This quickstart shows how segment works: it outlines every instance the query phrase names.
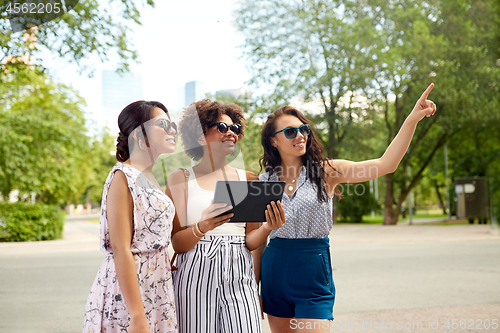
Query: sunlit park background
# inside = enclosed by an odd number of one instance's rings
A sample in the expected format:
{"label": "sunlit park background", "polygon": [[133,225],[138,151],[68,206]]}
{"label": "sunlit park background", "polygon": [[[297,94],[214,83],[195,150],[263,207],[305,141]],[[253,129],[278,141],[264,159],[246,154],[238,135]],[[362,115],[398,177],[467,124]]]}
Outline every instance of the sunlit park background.
{"label": "sunlit park background", "polygon": [[[122,108],[136,99],[163,101],[177,122],[186,103],[205,97],[236,103],[245,110],[248,126],[240,145],[246,169],[259,173],[258,160],[261,154],[260,129],[268,114],[278,106],[290,104],[304,111],[316,124],[315,130],[329,158],[362,160],[381,157],[421,93],[432,81],[436,85],[429,98],[437,104],[437,113],[419,124],[411,145],[396,172],[365,184],[343,186],[344,199],[335,202],[334,223],[377,223],[387,225],[419,220],[441,224],[491,223],[494,230],[500,209],[500,3],[496,0],[383,0],[323,0],[159,1],[101,1],[81,0],[73,10],[41,26],[14,33],[8,21],[5,3],[1,2],[0,39],[0,242],[47,240],[61,238],[65,219],[79,217],[98,223],[103,183],[116,160],[113,154],[118,129],[115,121]],[[163,174],[173,171],[186,156],[180,153],[161,158],[155,170],[161,185],[165,185]]]}
{"label": "sunlit park background", "polygon": [[[74,10],[40,27],[13,34],[4,10],[1,23],[0,158],[0,189],[3,200],[1,214],[8,215],[11,210],[25,210],[24,206],[4,205],[14,201],[38,205],[57,205],[68,214],[98,212],[103,182],[115,161],[112,153],[117,133],[116,119],[120,109],[137,97],[165,102],[177,120],[181,109],[189,100],[188,82],[194,81],[193,99],[207,97],[236,102],[244,108],[249,122],[246,137],[240,144],[247,169],[258,172],[258,159],[262,151],[259,140],[260,127],[267,114],[280,105],[291,104],[306,112],[314,122],[327,157],[360,160],[379,157],[393,138],[421,92],[431,82],[436,83],[431,98],[438,104],[438,114],[420,124],[409,149],[397,171],[372,183],[343,188],[345,199],[336,204],[336,221],[396,223],[398,217],[456,217],[460,194],[468,191],[454,183],[462,177],[482,177],[479,181],[485,184],[480,193],[466,193],[462,202],[486,205],[476,217],[487,222],[497,214],[495,209],[500,199],[500,136],[499,78],[500,68],[498,1],[227,1],[210,4],[194,1],[192,5],[123,1],[99,2],[81,1]],[[23,240],[30,223],[18,228],[4,222],[0,227],[2,241]],[[166,156],[163,160],[171,168],[175,167],[175,157]],[[459,210],[459,218],[467,218],[467,212]],[[46,238],[33,234],[36,239]]]}

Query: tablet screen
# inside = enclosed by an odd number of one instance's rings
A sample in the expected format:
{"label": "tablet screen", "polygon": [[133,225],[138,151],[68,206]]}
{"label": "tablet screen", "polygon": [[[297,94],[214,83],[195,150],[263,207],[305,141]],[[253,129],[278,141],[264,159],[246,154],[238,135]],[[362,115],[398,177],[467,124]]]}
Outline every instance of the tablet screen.
{"label": "tablet screen", "polygon": [[265,222],[265,211],[268,205],[273,201],[282,200],[285,184],[283,181],[217,181],[214,197],[214,203],[224,203],[228,205],[232,205],[233,209],[228,212],[235,213],[230,222]]}

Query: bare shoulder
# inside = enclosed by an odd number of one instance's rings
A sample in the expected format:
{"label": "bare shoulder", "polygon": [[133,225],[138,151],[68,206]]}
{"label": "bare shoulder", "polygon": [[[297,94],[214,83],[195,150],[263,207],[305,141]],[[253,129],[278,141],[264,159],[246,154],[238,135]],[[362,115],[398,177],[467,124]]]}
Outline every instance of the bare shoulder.
{"label": "bare shoulder", "polygon": [[113,189],[128,189],[128,183],[127,178],[123,171],[119,170],[116,170],[110,184],[110,190]]}
{"label": "bare shoulder", "polygon": [[350,162],[342,159],[328,159],[323,162],[323,167],[325,179],[326,183],[330,185],[330,186],[334,186],[341,181],[346,162]]}
{"label": "bare shoulder", "polygon": [[247,180],[251,181],[258,180],[259,180],[259,177],[254,173],[250,171],[244,171],[246,172],[246,176]]}
{"label": "bare shoulder", "polygon": [[112,180],[111,181],[108,191],[108,197],[107,201],[109,205],[110,204],[115,201],[119,202],[123,202],[125,203],[132,200],[132,196],[128,187],[128,183],[126,175],[120,170],[116,170]]}
{"label": "bare shoulder", "polygon": [[[168,183],[171,185],[175,185],[181,183],[183,183],[185,180],[185,175],[184,170],[186,169],[177,169],[176,171],[172,172],[168,178]],[[190,171],[185,170],[188,172]]]}

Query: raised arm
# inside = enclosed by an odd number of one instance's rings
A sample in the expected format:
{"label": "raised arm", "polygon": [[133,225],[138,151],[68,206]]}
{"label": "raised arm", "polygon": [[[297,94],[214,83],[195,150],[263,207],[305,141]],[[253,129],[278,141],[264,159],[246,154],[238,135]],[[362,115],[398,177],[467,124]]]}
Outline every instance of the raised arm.
{"label": "raised arm", "polygon": [[357,183],[366,181],[394,172],[397,168],[409,146],[415,131],[418,122],[426,116],[430,117],[436,112],[436,105],[427,98],[434,85],[432,82],[421,96],[409,116],[407,117],[399,131],[381,158],[358,162],[354,162],[346,160],[330,160],[325,162],[326,180],[330,187],[340,183]]}

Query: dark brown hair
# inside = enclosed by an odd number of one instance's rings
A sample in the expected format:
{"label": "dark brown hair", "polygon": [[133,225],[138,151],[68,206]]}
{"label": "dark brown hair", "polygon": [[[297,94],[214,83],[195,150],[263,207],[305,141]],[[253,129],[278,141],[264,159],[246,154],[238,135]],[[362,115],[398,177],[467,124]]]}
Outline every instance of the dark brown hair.
{"label": "dark brown hair", "polygon": [[185,110],[179,125],[179,130],[182,142],[187,155],[196,161],[203,157],[203,149],[198,143],[198,139],[208,131],[209,127],[216,123],[222,115],[226,115],[230,117],[234,124],[241,124],[241,133],[238,137],[238,141],[243,138],[246,121],[244,118],[243,111],[239,106],[233,103],[222,103],[218,101],[212,101],[204,98],[204,100],[192,103]]}
{"label": "dark brown hair", "polygon": [[[317,197],[320,202],[326,202],[328,199],[324,181],[325,173],[323,164],[326,160],[328,162],[323,153],[323,147],[320,142],[316,139],[313,129],[314,124],[310,121],[298,110],[290,106],[282,106],[269,115],[266,122],[263,126],[261,134],[261,143],[264,149],[264,154],[259,158],[260,172],[264,169],[265,172],[269,172],[269,176],[278,171],[281,166],[281,157],[278,150],[271,145],[271,137],[274,137],[277,130],[275,125],[278,118],[284,115],[291,115],[296,117],[304,124],[309,124],[311,128],[310,134],[307,138],[306,145],[306,152],[302,157],[302,163],[306,170],[306,177],[318,187]],[[334,194],[340,194],[337,188]]]}
{"label": "dark brown hair", "polygon": [[[168,110],[162,103],[154,101],[144,101],[142,100],[131,103],[122,110],[118,118],[118,124],[120,131],[117,139],[116,150],[116,158],[119,162],[123,162],[129,159],[130,153],[133,149],[133,141],[130,142],[131,146],[129,148],[129,135],[136,129],[152,118],[153,110],[157,107],[161,109],[168,115]],[[146,144],[149,148],[149,143],[143,125],[142,129]]]}

